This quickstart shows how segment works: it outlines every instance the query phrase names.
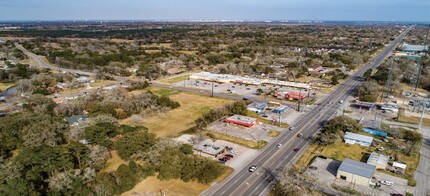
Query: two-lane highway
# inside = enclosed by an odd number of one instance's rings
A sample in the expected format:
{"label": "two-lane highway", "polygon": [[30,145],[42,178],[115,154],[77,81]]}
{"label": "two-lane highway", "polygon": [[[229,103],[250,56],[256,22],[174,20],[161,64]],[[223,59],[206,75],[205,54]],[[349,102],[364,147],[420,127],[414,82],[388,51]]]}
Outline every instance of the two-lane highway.
{"label": "two-lane highway", "polygon": [[[278,168],[286,166],[296,161],[309,145],[310,141],[308,137],[313,136],[318,133],[322,123],[333,117],[341,106],[341,100],[346,100],[349,96],[353,95],[356,88],[362,81],[361,76],[369,69],[376,68],[382,63],[384,59],[391,55],[391,52],[404,37],[413,27],[410,27],[402,33],[393,41],[379,54],[369,63],[363,67],[352,76],[339,85],[334,91],[321,102],[322,104],[312,109],[309,113],[294,124],[295,129],[292,131],[284,131],[275,141],[268,144],[252,162],[246,165],[240,170],[218,185],[215,185],[210,189],[201,195],[261,195],[274,181],[273,173]],[[259,168],[254,172],[249,172],[248,169],[251,165],[255,165]],[[293,152],[294,148],[299,148],[300,152]],[[302,138],[297,137],[298,132],[304,136]],[[277,147],[278,143],[283,144],[282,148]]]}

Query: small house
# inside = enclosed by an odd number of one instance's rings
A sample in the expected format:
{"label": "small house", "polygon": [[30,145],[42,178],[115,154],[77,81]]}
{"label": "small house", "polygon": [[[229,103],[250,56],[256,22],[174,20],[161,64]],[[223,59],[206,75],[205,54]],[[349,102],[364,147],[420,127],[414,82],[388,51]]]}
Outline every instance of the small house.
{"label": "small house", "polygon": [[250,127],[258,123],[258,119],[256,118],[246,117],[248,116],[236,115],[235,113],[235,115],[228,117],[224,119],[224,122],[231,123],[239,125],[242,125],[246,127]]}
{"label": "small house", "polygon": [[350,144],[359,144],[359,145],[368,147],[371,145],[373,141],[373,137],[368,136],[354,133],[350,132],[346,132],[344,136],[344,139],[345,143]]}
{"label": "small house", "polygon": [[69,117],[66,117],[64,120],[70,124],[72,126],[76,126],[85,121],[88,120],[88,117],[83,115],[73,115]]}

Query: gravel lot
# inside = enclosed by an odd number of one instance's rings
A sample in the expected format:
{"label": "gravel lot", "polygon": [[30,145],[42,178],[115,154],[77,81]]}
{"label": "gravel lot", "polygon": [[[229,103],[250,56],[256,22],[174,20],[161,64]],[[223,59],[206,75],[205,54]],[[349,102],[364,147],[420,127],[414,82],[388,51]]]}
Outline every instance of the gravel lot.
{"label": "gravel lot", "polygon": [[223,120],[219,120],[214,122],[208,126],[208,130],[219,133],[236,137],[256,142],[260,140],[264,140],[269,141],[274,138],[269,136],[269,131],[278,131],[280,132],[284,130],[284,129],[275,126],[264,124],[257,124],[251,127],[245,127],[240,125],[236,125],[223,122]]}

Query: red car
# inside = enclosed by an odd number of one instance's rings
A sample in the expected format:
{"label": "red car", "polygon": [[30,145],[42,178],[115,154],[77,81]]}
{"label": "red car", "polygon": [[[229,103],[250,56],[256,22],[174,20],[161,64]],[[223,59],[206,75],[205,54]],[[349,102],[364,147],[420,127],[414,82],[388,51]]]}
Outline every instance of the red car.
{"label": "red car", "polygon": [[295,148],[294,151],[294,152],[298,152],[299,150],[299,148]]}

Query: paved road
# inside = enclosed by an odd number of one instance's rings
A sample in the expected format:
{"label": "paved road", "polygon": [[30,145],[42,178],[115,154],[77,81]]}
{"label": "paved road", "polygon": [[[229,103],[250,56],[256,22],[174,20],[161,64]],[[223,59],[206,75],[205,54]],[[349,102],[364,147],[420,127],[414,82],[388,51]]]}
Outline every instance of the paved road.
{"label": "paved road", "polygon": [[58,70],[62,72],[64,71],[65,72],[71,73],[88,76],[92,76],[96,75],[96,73],[79,70],[62,68],[50,65],[43,60],[37,55],[31,52],[26,49],[21,45],[17,43],[15,43],[15,46],[20,50],[24,52],[24,54],[25,54],[37,62],[35,63],[38,63],[31,66],[36,66],[53,70]]}
{"label": "paved road", "polygon": [[[362,81],[361,76],[369,69],[378,67],[386,57],[390,56],[392,51],[397,45],[412,28],[411,26],[401,34],[370,62],[341,84],[329,95],[323,100],[321,105],[313,108],[309,113],[292,126],[296,128],[292,131],[285,131],[273,142],[269,143],[253,161],[245,166],[240,170],[232,175],[221,183],[213,186],[213,187],[201,195],[255,195],[266,194],[267,189],[274,181],[273,171],[284,166],[290,166],[291,163],[295,162],[306,149],[311,141],[307,139],[310,136],[314,136],[319,130],[322,124],[333,116],[341,106],[339,100],[346,100],[349,96],[353,95],[356,88]],[[253,165],[259,166],[255,172],[248,172],[248,168]],[[303,139],[295,136],[299,133],[303,134]],[[283,144],[282,148],[277,148],[276,145],[280,143]],[[292,150],[295,148],[301,149],[297,153]]]}
{"label": "paved road", "polygon": [[420,152],[421,156],[420,158],[420,162],[417,169],[415,173],[415,177],[417,184],[414,195],[419,195],[421,196],[430,195],[430,142],[430,128],[424,128],[422,129],[423,139],[423,144]]}

